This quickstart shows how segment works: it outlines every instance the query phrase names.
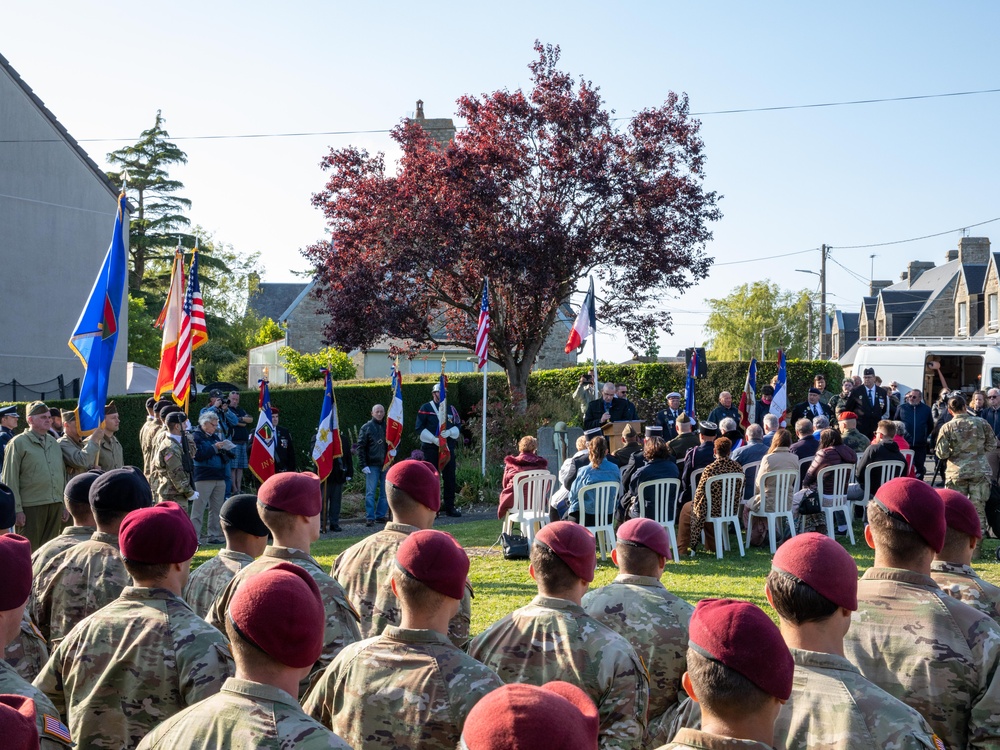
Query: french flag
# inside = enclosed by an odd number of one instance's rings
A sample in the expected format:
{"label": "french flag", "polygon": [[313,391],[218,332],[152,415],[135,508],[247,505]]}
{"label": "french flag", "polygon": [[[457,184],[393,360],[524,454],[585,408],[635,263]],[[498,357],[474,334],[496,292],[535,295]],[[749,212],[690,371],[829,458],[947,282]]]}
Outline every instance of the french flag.
{"label": "french flag", "polygon": [[392,366],[392,389],[393,393],[386,419],[386,440],[387,448],[383,468],[387,468],[394,458],[390,453],[398,448],[403,433],[403,404],[401,386],[401,376],[398,369],[398,362]]}
{"label": "french flag", "polygon": [[775,385],[775,391],[768,412],[777,416],[781,425],[784,426],[785,422],[787,407],[787,396],[786,383],[787,377],[786,368],[785,353],[779,349],[778,352],[778,370],[777,381]]}
{"label": "french flag", "polygon": [[565,349],[565,353],[570,353],[582,346],[587,337],[596,332],[596,319],[595,302],[593,278],[591,277],[588,291],[569,336]]}

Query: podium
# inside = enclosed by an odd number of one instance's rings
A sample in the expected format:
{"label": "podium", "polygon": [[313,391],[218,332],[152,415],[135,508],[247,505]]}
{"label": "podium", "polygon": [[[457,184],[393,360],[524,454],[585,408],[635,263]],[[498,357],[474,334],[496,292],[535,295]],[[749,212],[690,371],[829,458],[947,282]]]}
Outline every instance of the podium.
{"label": "podium", "polygon": [[[614,422],[610,421],[602,425],[601,429],[606,439],[613,437],[621,437],[622,432],[627,425],[631,425],[636,432],[637,436],[642,437],[644,434],[644,428],[645,420],[625,420]],[[609,446],[613,444],[609,439]]]}

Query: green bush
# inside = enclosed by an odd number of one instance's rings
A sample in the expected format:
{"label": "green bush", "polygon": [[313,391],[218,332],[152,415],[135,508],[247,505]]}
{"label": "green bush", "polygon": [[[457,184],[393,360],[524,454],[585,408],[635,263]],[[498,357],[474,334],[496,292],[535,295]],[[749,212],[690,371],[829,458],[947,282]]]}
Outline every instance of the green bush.
{"label": "green bush", "polygon": [[285,368],[300,384],[323,380],[322,370],[329,368],[335,381],[347,380],[352,379],[356,376],[356,366],[352,359],[345,353],[332,347],[325,348],[316,353],[301,353],[290,347],[284,346],[279,348],[278,353],[284,361]]}

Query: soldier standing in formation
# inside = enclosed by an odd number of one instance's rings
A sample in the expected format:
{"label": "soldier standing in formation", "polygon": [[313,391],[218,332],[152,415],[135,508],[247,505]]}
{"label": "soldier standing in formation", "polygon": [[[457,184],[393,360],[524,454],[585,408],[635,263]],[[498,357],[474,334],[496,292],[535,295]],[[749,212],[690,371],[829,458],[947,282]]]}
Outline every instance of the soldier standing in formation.
{"label": "soldier standing in formation", "polygon": [[188,442],[190,437],[185,433],[186,416],[181,410],[170,412],[165,418],[164,425],[151,439],[148,474],[155,501],[171,500],[190,512],[190,503],[201,497],[193,484],[193,453]]}
{"label": "soldier standing in formation", "polygon": [[439,461],[439,446],[437,434],[439,425],[440,383],[432,387],[432,400],[422,405],[419,410],[415,425],[415,431],[421,444],[425,459],[440,471],[443,485],[442,506],[441,513],[451,517],[461,517],[461,512],[455,506],[456,483],[455,479],[457,440],[460,436],[460,423],[456,421],[457,414],[449,408],[445,424],[441,429],[441,433],[446,439],[450,455],[449,460],[442,470]]}
{"label": "soldier standing in formation", "polygon": [[967,413],[965,399],[959,395],[951,398],[948,403],[948,411],[953,418],[941,427],[935,445],[935,452],[938,458],[947,460],[945,475],[945,486],[966,495],[977,508],[982,529],[988,528],[985,512],[985,506],[990,494],[989,469],[986,456],[998,447],[995,432],[985,420]]}
{"label": "soldier standing in formation", "polygon": [[105,418],[102,424],[103,436],[100,441],[99,467],[106,471],[123,468],[124,464],[123,448],[116,436],[120,426],[120,419],[116,405],[113,401],[105,406]]}
{"label": "soldier standing in formation", "polygon": [[73,546],[90,539],[97,530],[96,523],[90,503],[89,496],[90,488],[103,471],[99,469],[93,469],[76,475],[68,481],[63,494],[65,507],[72,521],[72,525],[63,528],[62,533],[32,552],[32,562],[33,576],[37,578],[41,573],[56,556]]}
{"label": "soldier standing in formation", "polygon": [[85,439],[81,437],[78,429],[76,411],[66,409],[63,413],[64,434],[56,440],[62,453],[67,479],[97,467],[101,444],[104,434],[102,429],[95,430]]}
{"label": "soldier standing in formation", "polygon": [[387,627],[379,636],[345,647],[318,678],[302,703],[304,710],[354,747],[379,748],[419,747],[428,750],[454,750],[459,740],[465,716],[482,697],[503,684],[497,674],[455,646],[448,638],[449,620],[458,613],[466,588],[469,559],[462,547],[448,534],[428,529],[411,532],[399,545],[389,583],[400,608],[400,625]]}

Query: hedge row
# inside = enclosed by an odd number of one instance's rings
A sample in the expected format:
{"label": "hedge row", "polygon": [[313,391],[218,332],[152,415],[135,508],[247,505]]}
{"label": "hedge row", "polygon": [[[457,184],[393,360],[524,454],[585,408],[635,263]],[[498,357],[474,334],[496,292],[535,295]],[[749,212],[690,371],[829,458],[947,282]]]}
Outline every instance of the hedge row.
{"label": "hedge row", "polygon": [[[666,394],[672,391],[683,392],[686,378],[684,364],[600,365],[597,375],[601,381],[625,382],[630,386],[630,398],[639,406],[640,418],[651,419],[664,404]],[[290,429],[301,467],[310,466],[309,444],[316,430],[323,398],[323,387],[306,385],[293,387],[276,387],[271,390],[272,404],[281,410],[280,424]],[[372,406],[378,402],[388,407],[391,396],[389,380],[355,381],[334,385],[341,429],[356,431],[369,419]],[[747,364],[739,362],[709,362],[707,375],[696,386],[697,414],[706,415],[716,404],[719,391],[730,390],[738,401],[746,378]],[[142,459],[137,437],[145,417],[146,393],[114,397],[121,420],[119,436],[127,464],[141,466]],[[789,404],[803,400],[816,372],[825,372],[829,389],[837,392],[844,373],[837,363],[825,361],[791,361],[787,363]],[[405,456],[420,444],[413,429],[420,406],[429,400],[435,376],[425,375],[406,379],[402,385],[405,428],[400,453]],[[573,392],[585,367],[534,372],[529,381],[528,400],[535,400],[544,394],[567,396]],[[464,374],[449,378],[449,398],[464,416],[482,400],[482,375]],[[487,379],[491,397],[507,393],[506,375],[492,372]],[[258,391],[241,391],[241,406],[257,418]],[[776,374],[776,362],[762,362],[758,368],[758,389]],[[72,409],[76,401],[47,401],[49,406]],[[194,412],[207,405],[207,397],[203,395],[196,400]],[[23,421],[24,403],[17,407]]]}

